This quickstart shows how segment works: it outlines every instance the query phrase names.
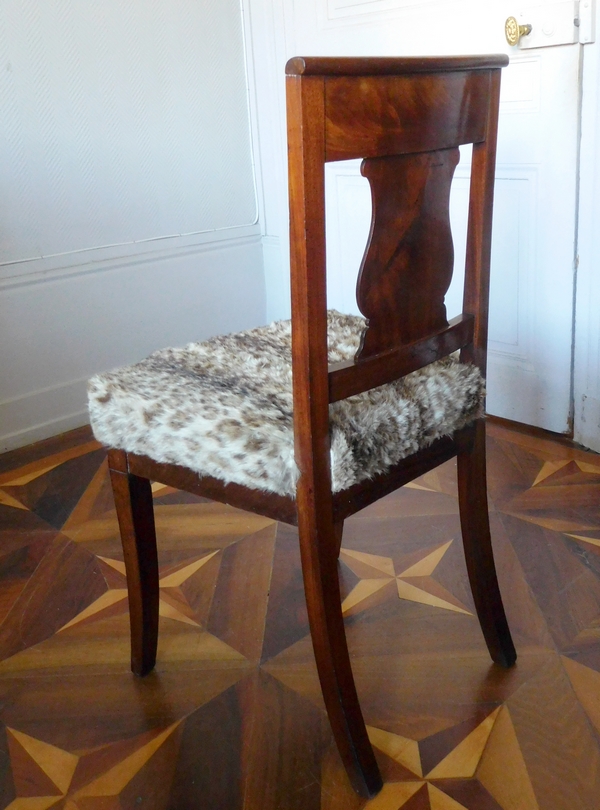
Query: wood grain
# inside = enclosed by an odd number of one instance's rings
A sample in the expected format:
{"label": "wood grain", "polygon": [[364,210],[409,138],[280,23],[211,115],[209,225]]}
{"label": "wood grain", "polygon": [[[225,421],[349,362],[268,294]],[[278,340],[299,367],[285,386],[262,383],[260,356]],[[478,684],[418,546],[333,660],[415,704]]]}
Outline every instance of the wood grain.
{"label": "wood grain", "polygon": [[501,76],[499,71],[491,72],[487,111],[487,136],[484,142],[474,144],[472,156],[464,290],[463,301],[463,314],[474,314],[475,322],[473,344],[461,350],[461,361],[476,363],[485,377],[487,366],[487,338],[488,332],[490,271],[494,185]]}
{"label": "wood grain", "polygon": [[[364,78],[338,77],[326,79],[326,160],[330,161],[443,150],[461,144],[482,142],[486,136],[486,122],[480,111],[486,107],[490,84],[490,73],[482,71],[465,72],[387,77],[373,77],[367,82]],[[425,110],[435,110],[435,115],[429,114]]]}
{"label": "wood grain", "polygon": [[250,489],[234,483],[228,483],[209,476],[200,476],[193,471],[178,465],[159,463],[147,457],[129,453],[127,455],[129,471],[152,480],[205,497],[220,501],[242,509],[295,525],[297,520],[295,499],[257,489]]}
{"label": "wood grain", "polygon": [[340,589],[335,560],[340,541],[334,523],[329,456],[329,410],[324,222],[324,137],[325,103],[323,79],[309,77],[303,79],[288,77],[288,126],[291,233],[292,349],[295,455],[300,474],[296,495],[301,556],[309,622],[323,696],[339,751],[354,787],[362,795],[373,795],[380,790],[382,782],[366,730],[352,674],[342,618]]}
{"label": "wood grain", "polygon": [[427,337],[388,351],[384,351],[374,356],[361,358],[329,365],[329,402],[335,402],[361,392],[393,381],[454,352],[472,342],[473,334],[473,317],[460,315],[450,321],[449,326]]}
{"label": "wood grain", "polygon": [[498,583],[491,541],[487,503],[485,441],[485,422],[477,420],[473,424],[457,433],[458,454],[457,461],[459,504],[466,563],[477,613],[492,659],[501,666],[510,667],[515,663],[517,655],[508,625]]}
{"label": "wood grain", "polygon": [[113,455],[109,455],[109,466],[122,541],[128,582],[132,651],[132,671],[141,676],[146,674],[155,666],[158,632],[159,599],[158,562],[151,487],[149,479],[121,472],[111,468]]}
{"label": "wood grain", "polygon": [[357,303],[367,322],[356,359],[371,357],[429,336],[448,327],[444,298],[451,281],[454,259],[449,217],[449,196],[452,177],[459,158],[458,148],[407,156],[376,158],[363,161],[361,172],[370,182],[372,197],[372,218],[371,229],[357,284]]}

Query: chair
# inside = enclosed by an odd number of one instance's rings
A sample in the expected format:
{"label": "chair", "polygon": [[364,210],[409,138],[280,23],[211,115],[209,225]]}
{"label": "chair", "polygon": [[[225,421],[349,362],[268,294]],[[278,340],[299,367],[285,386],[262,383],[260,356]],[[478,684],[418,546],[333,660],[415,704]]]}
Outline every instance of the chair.
{"label": "chair", "polygon": [[[287,64],[287,87],[291,236],[292,321],[155,354],[139,364],[95,377],[90,383],[90,415],[96,437],[109,446],[109,465],[125,557],[129,594],[133,672],[143,676],[155,666],[158,627],[158,574],[151,479],[298,526],[310,628],[324,700],[340,754],[355,790],[368,797],[383,786],[358,701],[344,631],[337,566],[345,517],[457,455],[460,515],[469,577],[480,623],[493,661],[507,668],[517,659],[498,588],[491,546],[487,505],[483,408],[493,189],[500,78],[505,56],[449,58],[294,58]],[[373,207],[371,231],[357,286],[357,301],[367,320],[327,311],[325,274],[324,163],[359,157],[371,187]],[[454,265],[449,219],[449,192],[460,144],[473,143],[463,314],[447,322],[444,301]]]}

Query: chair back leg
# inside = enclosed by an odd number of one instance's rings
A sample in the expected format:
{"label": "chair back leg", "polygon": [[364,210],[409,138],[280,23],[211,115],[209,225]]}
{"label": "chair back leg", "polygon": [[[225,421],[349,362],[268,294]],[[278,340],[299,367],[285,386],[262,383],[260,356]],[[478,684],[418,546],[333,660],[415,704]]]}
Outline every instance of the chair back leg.
{"label": "chair back leg", "polygon": [[109,457],[110,474],[123,548],[127,579],[131,633],[131,669],[137,676],[143,676],[152,670],[156,661],[159,607],[159,587],[157,549],[151,486],[150,481],[112,468]]}
{"label": "chair back leg", "polygon": [[343,533],[344,521],[342,520],[334,523],[334,534],[335,538],[334,555],[336,560],[338,559],[341,551],[342,542],[343,538]]}
{"label": "chair back leg", "polygon": [[482,418],[456,433],[459,509],[467,569],[477,613],[486,643],[493,661],[505,667],[511,667],[516,662],[516,654],[505,613],[498,583],[491,542],[488,509],[486,476],[485,423]]}
{"label": "chair back leg", "polygon": [[383,784],[361,711],[351,668],[342,613],[337,558],[341,541],[343,522],[336,524],[299,510],[299,529],[306,602],[313,645],[324,701],[336,743],[344,765],[354,788],[361,795],[369,797],[379,792]]}

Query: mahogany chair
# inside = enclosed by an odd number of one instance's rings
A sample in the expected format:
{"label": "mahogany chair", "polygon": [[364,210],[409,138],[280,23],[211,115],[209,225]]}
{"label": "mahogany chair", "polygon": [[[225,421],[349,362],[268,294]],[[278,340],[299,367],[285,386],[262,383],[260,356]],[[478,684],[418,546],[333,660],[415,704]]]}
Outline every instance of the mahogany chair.
{"label": "mahogany chair", "polygon": [[[97,376],[90,382],[90,412],[95,435],[109,447],[109,465],[124,550],[129,594],[133,672],[144,676],[155,664],[158,627],[158,572],[151,481],[157,481],[298,526],[310,628],[324,700],[338,748],[354,788],[363,795],[373,795],[383,786],[358,701],[344,632],[337,565],[345,517],[457,455],[460,516],[469,578],[482,631],[493,661],[507,668],[517,659],[500,596],[491,546],[487,502],[483,408],[494,171],[501,68],[508,62],[505,56],[449,58],[293,58],[287,65],[292,307],[290,358],[289,322],[156,354],[134,366]],[[357,286],[357,301],[367,320],[327,312],[324,210],[324,163],[359,157],[371,186],[373,207],[371,231]],[[453,249],[448,210],[450,186],[461,143],[473,145],[463,313],[448,323],[444,301],[453,271]],[[271,371],[277,379],[261,393],[260,387]],[[380,423],[375,410],[388,408]],[[225,472],[218,472],[220,452]]]}

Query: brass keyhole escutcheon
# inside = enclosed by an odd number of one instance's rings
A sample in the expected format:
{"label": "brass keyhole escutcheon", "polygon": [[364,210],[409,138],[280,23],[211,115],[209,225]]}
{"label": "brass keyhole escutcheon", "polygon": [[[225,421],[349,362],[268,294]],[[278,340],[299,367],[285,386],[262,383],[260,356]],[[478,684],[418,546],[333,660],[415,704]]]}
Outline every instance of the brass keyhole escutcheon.
{"label": "brass keyhole escutcheon", "polygon": [[530,24],[520,25],[515,17],[513,16],[507,18],[505,25],[505,33],[508,44],[512,46],[517,45],[521,37],[531,33],[532,27]]}

